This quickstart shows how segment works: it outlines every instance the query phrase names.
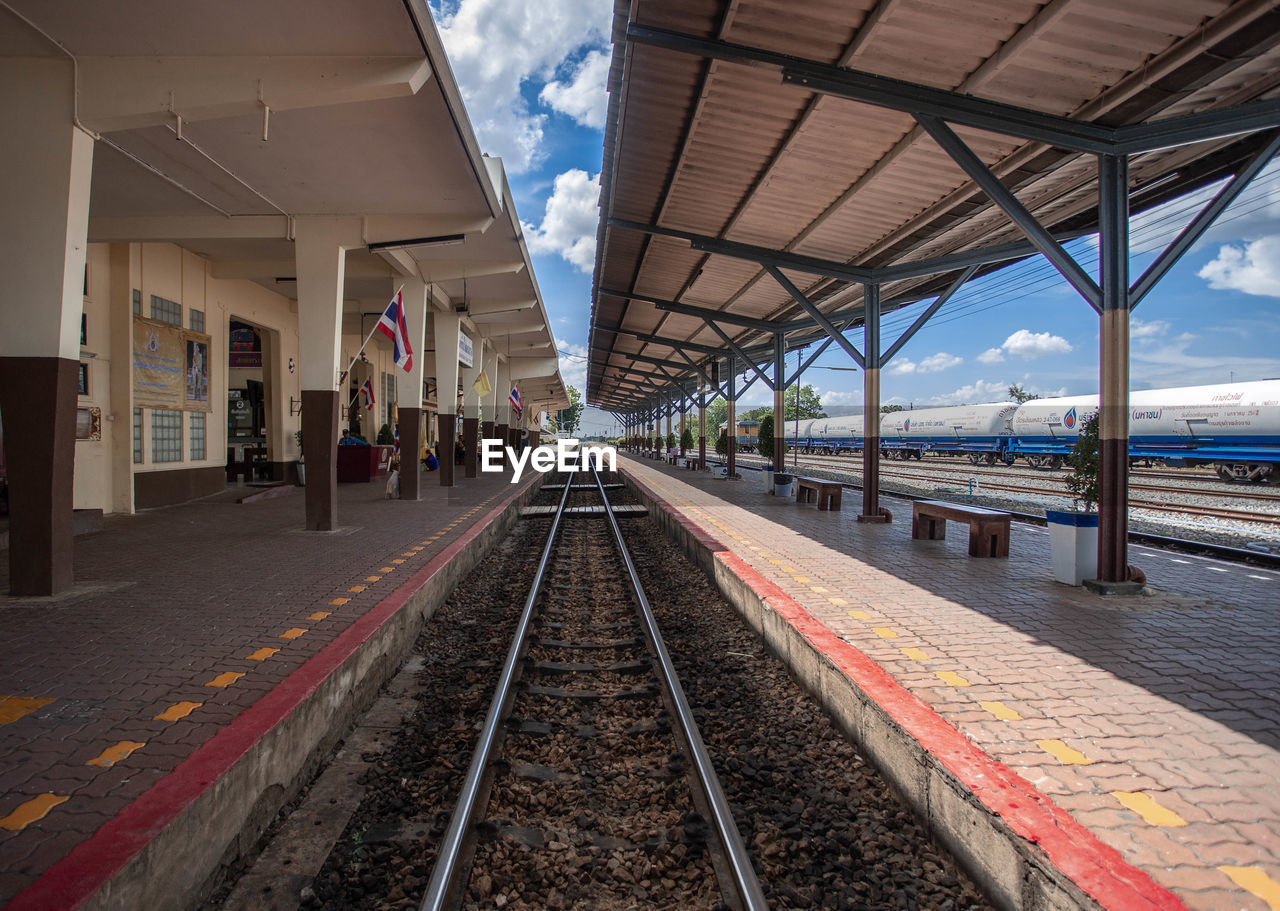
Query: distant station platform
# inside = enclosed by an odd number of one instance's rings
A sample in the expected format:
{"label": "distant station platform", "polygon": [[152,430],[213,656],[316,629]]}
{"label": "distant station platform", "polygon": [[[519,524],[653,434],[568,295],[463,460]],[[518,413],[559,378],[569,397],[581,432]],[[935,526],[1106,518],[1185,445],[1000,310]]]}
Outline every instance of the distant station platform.
{"label": "distant station platform", "polygon": [[[894,520],[888,524],[858,523],[856,502],[834,512],[765,493],[757,471],[734,482],[625,456],[619,466],[721,583],[757,606],[747,616],[831,708],[836,690],[848,687],[863,702],[832,710],[849,728],[862,729],[870,751],[909,800],[988,868],[987,881],[1018,906],[1037,870],[1049,868],[1106,908],[1280,909],[1280,572],[1134,546],[1129,559],[1149,576],[1146,595],[1110,598],[1051,581],[1046,529],[1013,524],[1007,558],[972,558],[962,527],[942,540],[912,540],[912,504],[884,496]],[[959,809],[945,805],[948,787],[962,793]],[[982,835],[1000,829],[1004,840]]]}
{"label": "distant station platform", "polygon": [[[0,664],[0,908],[76,908],[87,899],[107,907],[185,907],[195,900],[207,874],[254,842],[241,831],[268,823],[299,777],[342,732],[343,725],[396,669],[424,620],[507,527],[541,476],[532,473],[513,486],[509,474],[492,473],[444,489],[426,473],[418,501],[387,500],[382,481],[338,487],[339,529],[334,532],[303,532],[303,490],[238,505],[243,488],[180,506],[106,519],[105,531],[75,540],[76,586],[60,596],[39,599],[0,597],[3,646]],[[6,562],[0,560],[0,590],[7,589]]]}

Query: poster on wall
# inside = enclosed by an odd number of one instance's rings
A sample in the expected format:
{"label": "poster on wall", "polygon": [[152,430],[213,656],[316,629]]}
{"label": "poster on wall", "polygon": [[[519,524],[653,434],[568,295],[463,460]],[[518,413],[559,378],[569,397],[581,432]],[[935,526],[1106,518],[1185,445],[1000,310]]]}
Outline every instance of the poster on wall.
{"label": "poster on wall", "polygon": [[133,393],[135,406],[159,409],[211,412],[209,397],[209,360],[210,336],[135,315],[133,329]]}

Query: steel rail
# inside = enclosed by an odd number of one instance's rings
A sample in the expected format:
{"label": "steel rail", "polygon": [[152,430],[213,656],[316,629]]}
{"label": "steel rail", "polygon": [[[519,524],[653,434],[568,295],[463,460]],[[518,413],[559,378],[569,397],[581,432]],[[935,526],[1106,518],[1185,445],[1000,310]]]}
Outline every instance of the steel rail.
{"label": "steel rail", "polygon": [[673,713],[684,741],[689,745],[695,769],[710,808],[714,827],[726,852],[743,911],[767,911],[768,905],[710,758],[699,732],[696,723],[633,563],[624,542],[598,472],[591,467],[591,473],[600,495],[616,548],[626,568],[629,581],[640,608],[641,617],[653,648],[663,683],[671,697]]}
{"label": "steel rail", "polygon": [[520,657],[532,622],[534,604],[541,590],[545,573],[572,487],[571,481],[566,483],[508,653],[453,815],[441,845],[425,895],[420,905],[420,911],[443,911],[455,879],[464,839],[472,820],[482,782],[512,690]]}

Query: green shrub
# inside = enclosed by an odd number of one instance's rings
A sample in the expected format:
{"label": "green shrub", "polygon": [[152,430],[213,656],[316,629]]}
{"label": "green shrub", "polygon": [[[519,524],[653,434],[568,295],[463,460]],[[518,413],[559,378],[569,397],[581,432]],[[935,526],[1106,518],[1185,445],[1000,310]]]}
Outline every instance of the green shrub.
{"label": "green shrub", "polygon": [[380,428],[377,435],[376,445],[393,445],[394,441],[394,434],[389,423],[384,423]]}

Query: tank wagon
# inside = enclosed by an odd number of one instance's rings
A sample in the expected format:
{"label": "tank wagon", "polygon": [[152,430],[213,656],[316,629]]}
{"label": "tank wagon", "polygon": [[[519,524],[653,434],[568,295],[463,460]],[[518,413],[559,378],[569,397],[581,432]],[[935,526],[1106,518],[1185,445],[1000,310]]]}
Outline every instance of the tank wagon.
{"label": "tank wagon", "polygon": [[927,452],[967,455],[973,463],[995,464],[997,460],[1007,461],[1012,437],[1011,420],[1018,406],[1012,402],[894,412],[883,415],[881,422],[881,448],[886,458],[902,460],[912,458],[919,460]]}
{"label": "tank wagon", "polygon": [[[1258,482],[1280,479],[1280,379],[1250,382],[1136,391],[1130,394],[1129,423],[1130,457],[1188,466],[1212,465],[1222,479]],[[1019,407],[1013,418],[1013,453],[1034,465],[1059,466],[1078,438],[1082,426],[1098,409],[1097,395],[1066,398],[1033,400]]]}

